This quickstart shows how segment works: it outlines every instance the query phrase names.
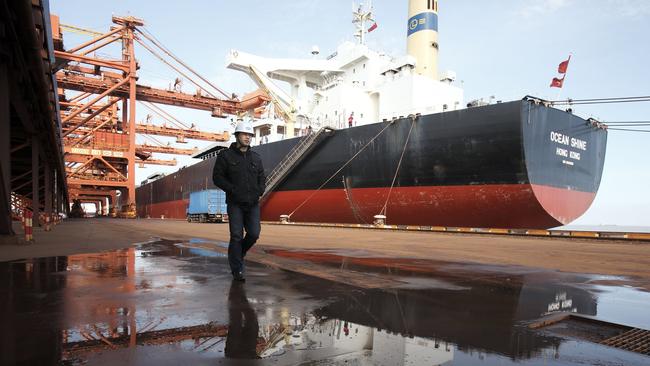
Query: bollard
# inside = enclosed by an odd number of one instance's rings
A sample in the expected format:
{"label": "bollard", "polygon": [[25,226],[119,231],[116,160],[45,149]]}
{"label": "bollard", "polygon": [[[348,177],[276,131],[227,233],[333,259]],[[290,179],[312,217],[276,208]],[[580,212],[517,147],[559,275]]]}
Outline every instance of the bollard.
{"label": "bollard", "polygon": [[51,230],[50,223],[50,215],[46,214],[45,214],[45,227],[44,229],[46,232]]}
{"label": "bollard", "polygon": [[285,214],[286,215],[281,215],[280,218],[280,222],[284,224],[290,223],[289,222],[290,216]]}
{"label": "bollard", "polygon": [[165,215],[163,215],[165,214],[161,215],[161,219],[165,220],[163,219],[165,219]]}
{"label": "bollard", "polygon": [[375,215],[373,224],[376,226],[384,226],[386,221],[386,216],[384,215]]}
{"label": "bollard", "polygon": [[28,241],[33,241],[32,228],[32,220],[33,216],[32,212],[27,210],[25,215],[25,219],[26,223],[25,226],[25,240]]}

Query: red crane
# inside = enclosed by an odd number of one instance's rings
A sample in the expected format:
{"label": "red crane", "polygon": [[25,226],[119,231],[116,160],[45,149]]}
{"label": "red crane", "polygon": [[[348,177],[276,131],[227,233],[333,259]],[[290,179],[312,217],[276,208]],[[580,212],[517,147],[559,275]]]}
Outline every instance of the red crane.
{"label": "red crane", "polygon": [[[116,190],[121,192],[123,207],[126,216],[133,216],[135,211],[135,164],[176,165],[176,160],[165,160],[154,158],[153,153],[192,155],[197,149],[175,147],[152,139],[154,143],[136,144],[136,134],[175,137],[177,143],[185,143],[187,139],[218,141],[228,141],[230,137],[226,130],[222,133],[204,132],[180,122],[155,104],[159,104],[208,111],[214,118],[247,113],[254,115],[255,109],[266,104],[270,99],[264,93],[255,93],[248,99],[240,100],[230,94],[226,93],[196,72],[165,47],[143,27],[145,23],[139,18],[114,16],[112,20],[115,25],[111,30],[73,48],[65,50],[58,18],[53,16],[53,33],[56,61],[55,66],[59,94],[67,180],[71,199],[87,200],[93,202],[102,197],[108,198],[112,207],[116,205]],[[136,42],[175,71],[198,87],[197,92],[193,94],[182,93],[177,86],[171,91],[138,84],[138,71],[141,66],[136,63],[135,50]],[[170,124],[136,123],[136,106],[138,101],[142,103]],[[113,43],[121,43],[121,58],[96,57],[95,52]],[[68,98],[65,90],[79,93]]]}

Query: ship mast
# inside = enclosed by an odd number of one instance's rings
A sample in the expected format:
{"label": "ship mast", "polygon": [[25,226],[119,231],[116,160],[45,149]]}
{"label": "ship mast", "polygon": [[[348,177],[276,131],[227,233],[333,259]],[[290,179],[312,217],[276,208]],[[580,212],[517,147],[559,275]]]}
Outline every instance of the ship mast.
{"label": "ship mast", "polygon": [[354,36],[358,38],[361,45],[365,44],[365,36],[368,31],[366,26],[366,22],[374,23],[375,22],[373,14],[372,0],[368,0],[367,5],[364,10],[364,5],[365,4],[361,3],[357,6],[353,1],[353,18],[352,22],[355,26],[356,30],[355,31]]}

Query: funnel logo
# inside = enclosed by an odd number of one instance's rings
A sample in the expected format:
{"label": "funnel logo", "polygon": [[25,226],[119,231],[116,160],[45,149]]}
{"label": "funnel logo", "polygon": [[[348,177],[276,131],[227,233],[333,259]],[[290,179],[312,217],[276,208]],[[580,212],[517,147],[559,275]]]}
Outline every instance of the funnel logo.
{"label": "funnel logo", "polygon": [[407,35],[409,36],[414,33],[423,30],[429,30],[438,31],[438,18],[436,13],[430,12],[425,12],[416,15],[412,17],[408,20],[408,26]]}

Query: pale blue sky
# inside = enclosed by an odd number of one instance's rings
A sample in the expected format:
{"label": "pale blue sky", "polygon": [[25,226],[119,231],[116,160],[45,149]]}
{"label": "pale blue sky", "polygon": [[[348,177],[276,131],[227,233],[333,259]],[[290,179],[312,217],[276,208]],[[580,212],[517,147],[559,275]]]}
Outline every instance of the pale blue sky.
{"label": "pale blue sky", "polygon": [[[559,91],[548,87],[560,61],[573,54],[565,85],[559,94],[561,98],[578,98],[650,95],[650,0],[504,0],[494,1],[440,0],[439,30],[440,34],[440,70],[454,70],[463,82],[466,100],[494,95],[504,101],[532,95],[554,100]],[[51,0],[51,11],[61,17],[62,22],[105,32],[111,24],[111,15],[131,15],[145,19],[147,29],[186,62],[225,90],[241,94],[256,88],[245,75],[225,68],[225,59],[230,48],[270,57],[309,57],[312,45],[319,45],[322,56],[331,53],[341,41],[352,40],[351,0],[254,1],[123,1]],[[594,204],[575,224],[650,225],[650,133],[610,132],[602,184]],[[377,0],[373,2],[379,28],[369,35],[368,45],[394,55],[404,55],[408,0]],[[576,114],[606,121],[650,120],[650,102],[573,107]],[[141,47],[136,50],[141,65],[140,82],[165,88],[178,74],[152,57]],[[210,118],[209,113],[163,107],[178,118],[193,123],[206,130],[222,131],[228,127],[224,120]],[[180,157],[178,167],[151,167],[137,171],[137,182],[156,171],[170,172],[193,163],[193,159]],[[66,47],[78,44],[84,37],[66,33]],[[191,141],[188,145],[203,147],[208,143]],[[186,81],[183,90],[193,92],[194,88]],[[144,119],[146,111],[141,107],[138,119]]]}

